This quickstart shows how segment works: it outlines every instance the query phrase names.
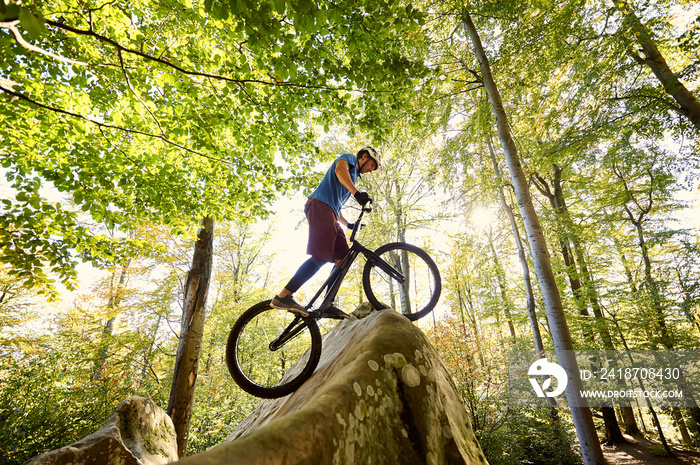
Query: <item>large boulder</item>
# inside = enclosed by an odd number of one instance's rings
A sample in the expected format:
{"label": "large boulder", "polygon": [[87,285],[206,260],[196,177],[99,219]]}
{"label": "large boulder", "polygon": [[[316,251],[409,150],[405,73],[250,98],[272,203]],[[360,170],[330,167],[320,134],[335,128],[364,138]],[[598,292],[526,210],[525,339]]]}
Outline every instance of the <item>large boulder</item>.
{"label": "large boulder", "polygon": [[224,444],[178,462],[182,465],[212,465],[235,464],[247,465],[338,464],[429,464],[487,464],[471,428],[469,417],[458,393],[438,354],[421,331],[403,316],[391,310],[370,313],[366,318],[342,321],[325,337],[321,361],[314,375],[294,393],[284,398],[264,401],[233,433]]}
{"label": "large boulder", "polygon": [[73,444],[36,457],[28,461],[25,465],[137,465],[159,465],[177,460],[177,446],[174,426],[169,416],[150,399],[139,397],[130,397],[119,404],[116,411],[98,431]]}

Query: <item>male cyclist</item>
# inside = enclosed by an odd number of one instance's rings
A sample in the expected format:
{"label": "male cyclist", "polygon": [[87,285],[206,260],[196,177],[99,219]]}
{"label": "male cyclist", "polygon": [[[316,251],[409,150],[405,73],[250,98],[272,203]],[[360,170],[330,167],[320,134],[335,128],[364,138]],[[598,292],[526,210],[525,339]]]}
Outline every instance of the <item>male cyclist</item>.
{"label": "male cyclist", "polygon": [[[381,165],[381,159],[376,150],[368,146],[359,150],[356,157],[350,154],[343,154],[335,160],[314,192],[310,195],[304,209],[309,225],[309,236],[307,252],[311,257],[303,263],[282,291],[271,300],[272,308],[284,309],[306,318],[310,313],[293,299],[293,294],[305,283],[327,262],[338,264],[348,251],[349,247],[344,233],[338,222],[349,228],[354,227],[342,215],[341,208],[351,195],[363,206],[372,200],[366,192],[361,191],[354,185],[359,175],[378,170]],[[349,319],[351,316],[332,306],[324,311],[324,316],[341,319]]]}

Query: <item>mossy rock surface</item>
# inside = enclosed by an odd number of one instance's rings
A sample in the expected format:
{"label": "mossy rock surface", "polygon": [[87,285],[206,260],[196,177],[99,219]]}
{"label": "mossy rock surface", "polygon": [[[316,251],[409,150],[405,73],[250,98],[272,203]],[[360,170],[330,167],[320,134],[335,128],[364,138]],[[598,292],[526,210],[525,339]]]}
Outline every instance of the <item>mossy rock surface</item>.
{"label": "mossy rock surface", "polygon": [[118,405],[115,412],[106,422],[104,426],[92,434],[73,444],[35,457],[23,465],[159,465],[177,460],[177,447],[174,426],[169,416],[150,399],[134,396],[126,399]]}

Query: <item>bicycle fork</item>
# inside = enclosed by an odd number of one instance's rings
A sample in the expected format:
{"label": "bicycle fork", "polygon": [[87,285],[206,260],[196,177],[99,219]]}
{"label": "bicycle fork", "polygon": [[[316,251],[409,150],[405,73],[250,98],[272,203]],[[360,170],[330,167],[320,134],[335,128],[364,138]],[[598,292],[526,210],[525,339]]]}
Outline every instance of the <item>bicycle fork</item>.
{"label": "bicycle fork", "polygon": [[369,262],[387,274],[390,278],[395,280],[402,284],[406,281],[406,277],[401,273],[401,270],[398,270],[388,263],[378,255],[371,251],[363,247],[363,254],[367,260]]}
{"label": "bicycle fork", "polygon": [[307,324],[301,317],[297,316],[294,319],[280,335],[270,343],[268,347],[272,351],[276,351],[303,331]]}

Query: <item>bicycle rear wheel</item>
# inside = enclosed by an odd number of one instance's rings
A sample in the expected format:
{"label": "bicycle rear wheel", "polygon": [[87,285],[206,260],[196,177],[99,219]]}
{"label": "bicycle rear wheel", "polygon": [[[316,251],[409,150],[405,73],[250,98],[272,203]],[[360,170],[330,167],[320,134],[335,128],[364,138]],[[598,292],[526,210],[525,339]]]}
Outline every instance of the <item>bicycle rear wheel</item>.
{"label": "bicycle rear wheel", "polygon": [[[245,391],[260,398],[276,398],[290,394],[300,386],[313,374],[321,355],[321,335],[316,321],[310,318],[302,319],[284,310],[272,309],[269,300],[258,303],[244,312],[235,323],[229,335],[226,348],[226,359],[229,371],[235,382]],[[275,347],[276,341],[285,335],[279,343],[279,347]]]}
{"label": "bicycle rear wheel", "polygon": [[[397,242],[387,244],[379,248],[374,252],[381,260],[375,260],[370,257],[365,265],[363,273],[363,288],[369,301],[375,309],[392,308],[399,311],[412,321],[419,319],[432,311],[438,302],[441,292],[441,278],[437,266],[432,259],[424,250],[409,244]],[[405,278],[402,282],[396,275],[395,270]],[[388,263],[395,271],[385,268]]]}

